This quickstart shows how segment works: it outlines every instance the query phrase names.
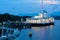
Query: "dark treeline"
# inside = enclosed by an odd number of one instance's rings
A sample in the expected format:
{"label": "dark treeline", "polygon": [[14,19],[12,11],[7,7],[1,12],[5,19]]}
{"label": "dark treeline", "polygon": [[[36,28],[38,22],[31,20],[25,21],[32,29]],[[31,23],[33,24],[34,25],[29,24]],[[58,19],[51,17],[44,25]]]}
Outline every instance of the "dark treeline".
{"label": "dark treeline", "polygon": [[60,20],[60,11],[55,11],[57,12],[53,12],[51,16],[55,18],[56,20]]}
{"label": "dark treeline", "polygon": [[6,21],[10,20],[8,21],[21,21],[22,18],[24,22],[25,20],[26,22],[26,18],[31,18],[33,16],[21,16],[11,15],[8,13],[3,13],[5,14],[0,14],[0,22]]}
{"label": "dark treeline", "polygon": [[60,16],[54,16],[53,15],[54,19],[59,20],[60,20]]}

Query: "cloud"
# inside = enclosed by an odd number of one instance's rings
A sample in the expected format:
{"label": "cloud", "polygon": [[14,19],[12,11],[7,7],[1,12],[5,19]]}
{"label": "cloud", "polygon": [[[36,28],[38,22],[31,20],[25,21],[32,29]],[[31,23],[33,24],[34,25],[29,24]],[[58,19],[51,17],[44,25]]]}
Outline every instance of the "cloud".
{"label": "cloud", "polygon": [[[60,4],[60,1],[56,1],[48,0],[44,0],[43,3],[46,4]],[[23,1],[20,2],[24,3],[41,3],[41,1],[39,0],[27,0]]]}
{"label": "cloud", "polygon": [[[11,0],[9,1],[0,1],[0,4],[16,4],[27,3],[41,3],[42,0],[12,0],[14,1]],[[42,1],[45,3],[43,4],[60,4],[60,1],[57,1],[47,0]]]}
{"label": "cloud", "polygon": [[45,5],[46,4],[59,4],[59,1],[43,1]]}

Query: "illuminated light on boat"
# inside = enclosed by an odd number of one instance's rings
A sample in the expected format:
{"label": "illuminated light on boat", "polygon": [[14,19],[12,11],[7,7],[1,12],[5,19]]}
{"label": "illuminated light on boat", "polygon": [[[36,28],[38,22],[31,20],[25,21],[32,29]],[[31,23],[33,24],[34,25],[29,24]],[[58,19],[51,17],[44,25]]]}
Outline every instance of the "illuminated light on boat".
{"label": "illuminated light on boat", "polygon": [[46,19],[46,22],[49,23],[49,21],[50,20]]}
{"label": "illuminated light on boat", "polygon": [[54,18],[52,18],[53,23],[54,22]]}
{"label": "illuminated light on boat", "polygon": [[38,17],[43,18],[43,14],[42,13],[38,15],[40,16]]}
{"label": "illuminated light on boat", "polygon": [[39,16],[35,16],[34,18],[39,18]]}
{"label": "illuminated light on boat", "polygon": [[54,18],[49,18],[50,23],[51,22],[54,22]]}

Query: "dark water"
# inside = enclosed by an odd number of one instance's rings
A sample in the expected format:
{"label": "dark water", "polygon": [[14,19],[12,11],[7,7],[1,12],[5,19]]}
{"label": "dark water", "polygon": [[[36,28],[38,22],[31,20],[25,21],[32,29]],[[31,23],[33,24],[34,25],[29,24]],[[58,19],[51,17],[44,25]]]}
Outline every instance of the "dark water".
{"label": "dark water", "polygon": [[[60,20],[55,20],[55,25],[53,26],[54,25],[42,27],[32,27],[31,29],[25,28],[27,29],[22,29],[20,32],[20,36],[14,40],[60,40]],[[32,33],[32,37],[29,37],[29,33],[31,32]]]}

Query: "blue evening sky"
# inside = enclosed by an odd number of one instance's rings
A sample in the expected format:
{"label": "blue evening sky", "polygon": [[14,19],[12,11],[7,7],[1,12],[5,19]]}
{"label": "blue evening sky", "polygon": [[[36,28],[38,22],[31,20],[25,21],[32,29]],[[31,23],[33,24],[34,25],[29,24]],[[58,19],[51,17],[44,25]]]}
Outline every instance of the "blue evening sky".
{"label": "blue evening sky", "polygon": [[[0,0],[0,14],[7,13],[9,13],[15,15],[33,15],[31,16],[35,15],[40,12],[41,8],[41,0]],[[48,11],[49,14],[51,14],[55,12],[58,12],[60,11],[60,1],[58,0],[45,0],[44,3],[44,9]],[[59,14],[60,16],[59,12],[57,15]]]}

